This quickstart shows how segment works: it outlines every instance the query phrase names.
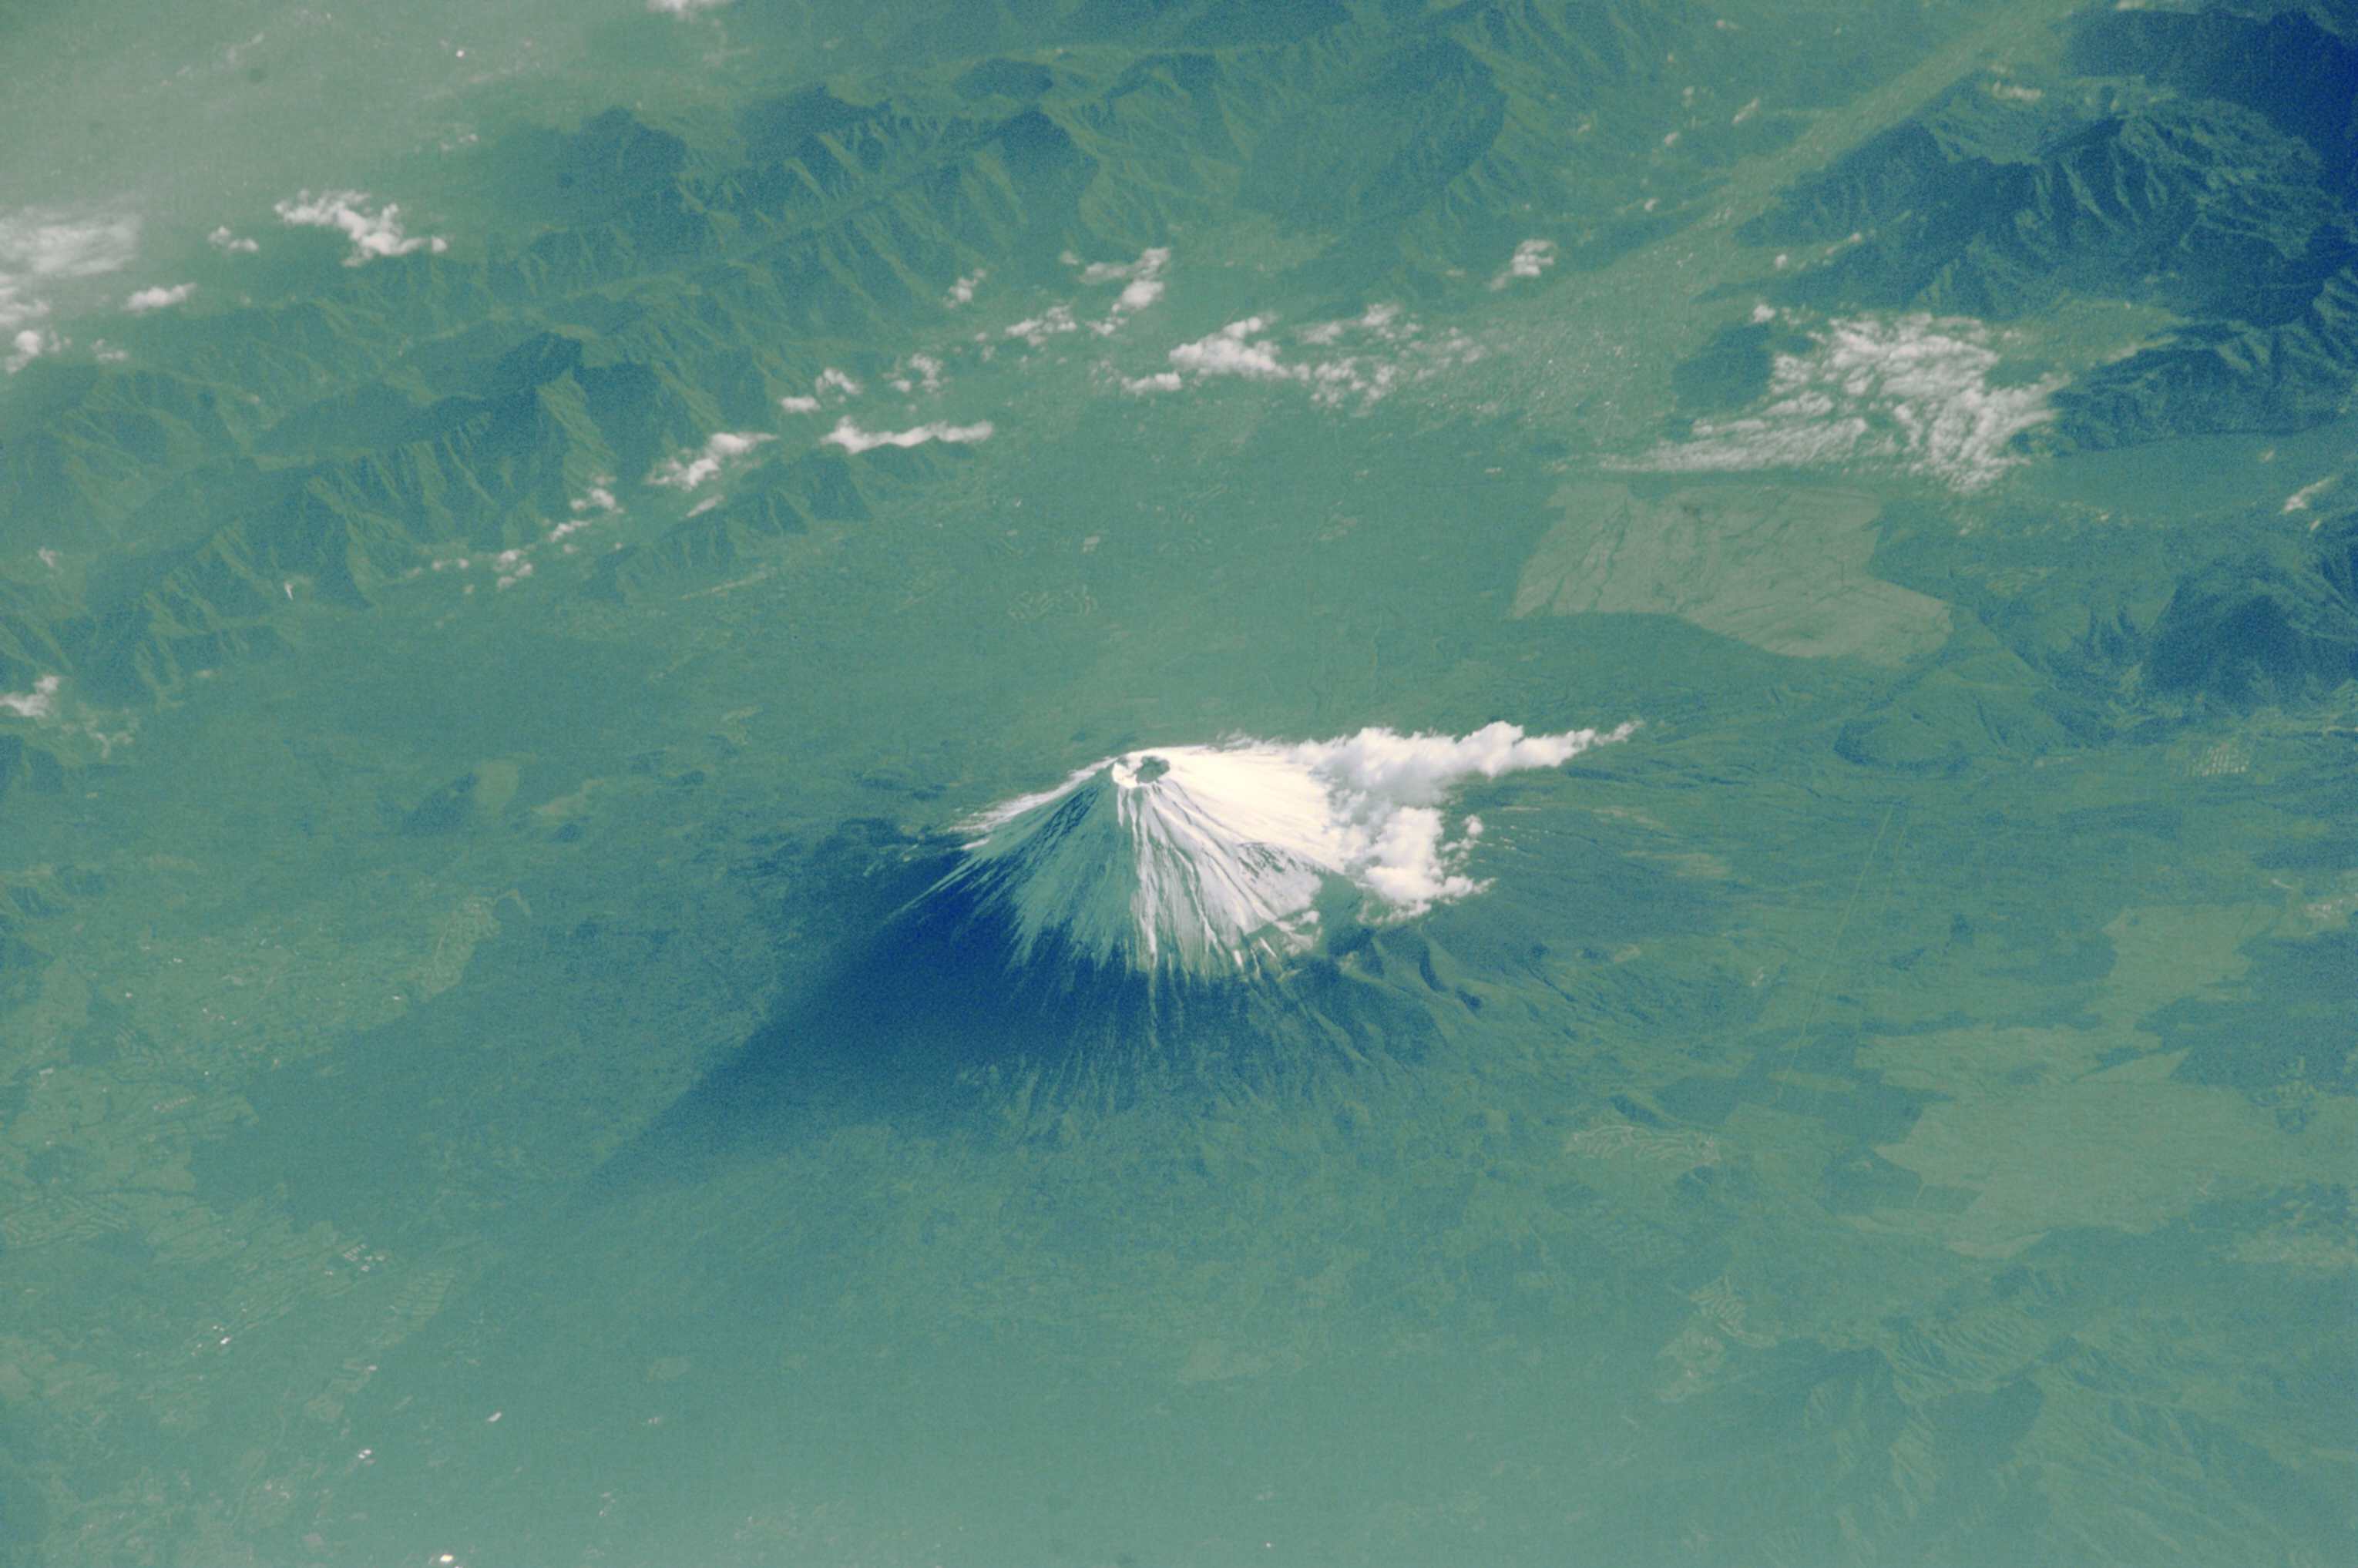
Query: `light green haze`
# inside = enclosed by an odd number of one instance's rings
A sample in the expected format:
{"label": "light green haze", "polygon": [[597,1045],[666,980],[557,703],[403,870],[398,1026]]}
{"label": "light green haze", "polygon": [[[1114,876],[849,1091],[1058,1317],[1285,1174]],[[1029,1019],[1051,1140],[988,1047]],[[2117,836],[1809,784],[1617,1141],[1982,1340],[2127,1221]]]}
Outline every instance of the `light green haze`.
{"label": "light green haze", "polygon": [[[96,0],[0,6],[0,1568],[2331,1568],[2358,1542],[2358,19],[2333,0],[643,0],[388,5]],[[951,877],[978,816],[1105,762]]]}

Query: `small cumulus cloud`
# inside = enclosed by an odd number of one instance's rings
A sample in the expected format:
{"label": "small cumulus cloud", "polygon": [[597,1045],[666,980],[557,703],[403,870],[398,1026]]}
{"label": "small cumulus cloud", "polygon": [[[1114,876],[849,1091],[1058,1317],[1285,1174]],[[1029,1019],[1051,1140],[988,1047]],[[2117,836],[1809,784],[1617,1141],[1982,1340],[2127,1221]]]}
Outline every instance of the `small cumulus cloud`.
{"label": "small cumulus cloud", "polygon": [[550,526],[546,536],[550,542],[561,541],[603,519],[621,514],[622,508],[611,487],[611,480],[601,475],[582,496],[575,498],[569,503],[570,517]]}
{"label": "small cumulus cloud", "polygon": [[1505,288],[1517,279],[1537,279],[1556,262],[1556,247],[1552,241],[1536,238],[1525,240],[1519,244],[1505,267],[1492,281],[1489,287],[1494,290]]}
{"label": "small cumulus cloud", "polygon": [[651,471],[646,482],[660,487],[693,491],[719,473],[728,463],[753,450],[756,447],[776,438],[770,434],[758,432],[718,432],[709,437],[700,451],[689,457],[673,457]]}
{"label": "small cumulus cloud", "polygon": [[1076,331],[1079,324],[1070,306],[1057,305],[1039,316],[1019,321],[1004,329],[1005,337],[1022,340],[1035,349],[1044,346],[1049,338]]}
{"label": "small cumulus cloud", "polygon": [[253,254],[260,249],[258,242],[251,238],[236,235],[227,225],[217,227],[207,235],[208,244],[226,254]]}
{"label": "small cumulus cloud", "polygon": [[1276,344],[1261,337],[1270,326],[1270,318],[1255,316],[1231,322],[1215,333],[1169,350],[1168,360],[1179,373],[1201,376],[1230,375],[1260,380],[1293,379],[1306,373],[1281,362]]}
{"label": "small cumulus cloud", "polygon": [[276,203],[274,210],[283,223],[290,226],[328,228],[342,232],[352,246],[343,262],[346,266],[358,266],[374,259],[405,255],[422,250],[439,254],[448,249],[448,241],[440,236],[406,234],[398,204],[387,202],[372,210],[370,196],[359,190],[330,191],[315,196],[306,189],[296,198]]}
{"label": "small cumulus cloud", "polygon": [[987,270],[979,269],[972,274],[957,277],[945,295],[944,305],[953,308],[971,302],[979,287],[988,277]]}
{"label": "small cumulus cloud", "polygon": [[825,400],[858,397],[863,390],[861,383],[844,371],[830,366],[824,368],[814,380],[812,393],[808,395],[789,395],[780,398],[780,406],[787,413],[805,414],[818,411]]}
{"label": "small cumulus cloud", "polygon": [[928,395],[938,392],[943,384],[944,366],[939,360],[923,353],[911,354],[907,363],[909,374],[895,376],[890,383],[895,389],[904,394],[922,392]]}
{"label": "small cumulus cloud", "polygon": [[[1086,287],[1119,281],[1124,286],[1103,318],[1086,324],[1098,336],[1111,336],[1130,316],[1159,302],[1167,288],[1163,276],[1173,254],[1168,247],[1150,247],[1130,263],[1090,263],[1082,267],[1079,281]],[[1067,265],[1075,265],[1078,258],[1066,256]]]}
{"label": "small cumulus cloud", "polygon": [[1331,346],[1353,331],[1367,332],[1384,341],[1396,341],[1415,336],[1420,329],[1413,319],[1404,319],[1401,305],[1385,301],[1370,306],[1360,317],[1317,323],[1301,330],[1297,334],[1303,342],[1316,346]]}
{"label": "small cumulus cloud", "polygon": [[962,426],[937,421],[898,431],[872,432],[863,430],[847,416],[822,440],[822,444],[837,446],[854,455],[882,447],[912,448],[936,441],[955,444],[977,443],[991,438],[995,427],[988,420]]}
{"label": "small cumulus cloud", "polygon": [[124,308],[131,313],[140,314],[185,303],[197,290],[197,284],[190,282],[169,287],[154,287],[135,291],[125,299]]}
{"label": "small cumulus cloud", "polygon": [[10,351],[0,362],[0,369],[12,376],[42,354],[54,352],[64,345],[56,333],[35,328],[18,330],[10,339]]}
{"label": "small cumulus cloud", "polygon": [[731,3],[731,0],[646,0],[646,8],[653,13],[685,17],[692,16],[699,12],[715,9]]}
{"label": "small cumulus cloud", "polygon": [[1085,265],[1079,280],[1086,286],[1119,280],[1126,284],[1112,308],[1109,321],[1117,321],[1122,316],[1151,306],[1161,298],[1166,287],[1163,276],[1172,254],[1168,247],[1153,247],[1143,250],[1138,258],[1130,263],[1095,263]]}
{"label": "small cumulus cloud", "polygon": [[38,677],[31,691],[21,693],[0,693],[0,712],[28,719],[42,719],[55,715],[57,696],[61,687],[61,677],[54,673]]}
{"label": "small cumulus cloud", "polygon": [[1124,313],[1142,308],[1154,303],[1163,295],[1165,286],[1159,278],[1139,277],[1129,282],[1116,302],[1117,311]]}

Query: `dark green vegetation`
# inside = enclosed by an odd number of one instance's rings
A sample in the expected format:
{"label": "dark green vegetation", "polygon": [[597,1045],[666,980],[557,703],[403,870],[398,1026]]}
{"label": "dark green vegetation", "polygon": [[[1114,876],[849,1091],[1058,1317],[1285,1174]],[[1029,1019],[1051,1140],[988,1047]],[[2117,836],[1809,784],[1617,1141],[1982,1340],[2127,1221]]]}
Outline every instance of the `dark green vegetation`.
{"label": "dark green vegetation", "polygon": [[[530,30],[634,78],[585,113],[547,114],[528,71],[461,104],[481,135],[297,175],[253,208],[148,225],[135,285],[193,278],[186,303],[37,320],[69,341],[0,383],[0,1563],[2327,1563],[2352,1551],[2358,903],[2358,37],[2328,4],[737,4],[681,19],[617,6]],[[977,985],[966,1055],[879,1020],[957,1018],[943,965],[895,987],[878,948],[912,849],[966,813],[1131,746],[1644,719],[1632,741],[1472,791],[1490,892],[1326,954],[1295,1025],[1240,1021],[1237,1069],[1167,1095],[1039,1081]],[[276,224],[293,179],[367,187],[447,244],[350,265],[343,237]]]}

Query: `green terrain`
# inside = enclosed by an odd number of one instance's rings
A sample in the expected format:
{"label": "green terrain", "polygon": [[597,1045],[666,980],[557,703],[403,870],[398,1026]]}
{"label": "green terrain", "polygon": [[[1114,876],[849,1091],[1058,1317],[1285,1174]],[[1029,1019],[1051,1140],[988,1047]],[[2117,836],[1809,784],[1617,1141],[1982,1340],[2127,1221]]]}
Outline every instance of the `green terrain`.
{"label": "green terrain", "polygon": [[[2342,1563],[2358,1544],[2358,16],[2335,0],[930,0],[312,9],[267,0],[101,1],[0,17],[22,76],[0,111],[0,1565],[786,1564],[797,1568]],[[917,855],[973,813],[1129,747],[1482,727],[1641,726],[1628,741],[1467,789],[1486,892],[1367,933],[1297,981],[1304,1025],[1247,1030],[1181,1094],[1117,1054],[1082,1093],[991,1054],[869,1049],[875,952]],[[795,1087],[698,1118],[781,1053]]]}

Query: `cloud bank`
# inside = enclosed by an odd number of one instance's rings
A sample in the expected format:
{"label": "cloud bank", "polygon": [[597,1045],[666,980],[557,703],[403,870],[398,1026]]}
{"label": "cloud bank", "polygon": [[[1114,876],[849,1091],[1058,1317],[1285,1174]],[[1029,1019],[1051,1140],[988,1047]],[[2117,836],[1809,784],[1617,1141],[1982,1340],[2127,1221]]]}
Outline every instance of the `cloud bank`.
{"label": "cloud bank", "polygon": [[372,211],[368,193],[355,190],[332,191],[315,196],[306,189],[296,198],[276,203],[274,209],[282,222],[289,226],[331,228],[343,233],[352,245],[343,265],[356,267],[377,258],[405,255],[423,249],[438,254],[448,250],[448,241],[440,236],[411,236],[405,233],[399,205],[388,202]]}
{"label": "cloud bank", "polygon": [[2000,359],[1985,326],[1967,319],[1915,314],[1895,319],[1836,319],[1814,332],[1809,351],[1775,357],[1768,391],[1750,414],[1731,419],[1696,421],[1686,440],[1662,443],[1643,458],[1615,466],[1660,470],[1721,470],[1812,466],[1866,460],[1888,462],[1968,491],[1986,486],[2023,460],[2007,449],[2014,436],[2054,417],[2048,398],[2062,383],[2060,376],[2008,385],[1995,384],[1991,376]]}
{"label": "cloud bank", "polygon": [[27,209],[0,215],[0,337],[9,351],[0,361],[0,369],[13,374],[36,358],[65,347],[65,339],[41,324],[51,315],[51,287],[115,272],[128,264],[136,250],[139,220],[121,214],[81,215],[53,210]]}
{"label": "cloud bank", "polygon": [[1501,721],[1461,737],[1368,729],[1332,741],[1288,743],[1251,740],[1131,752],[1090,764],[1051,790],[1009,801],[969,821],[965,860],[944,882],[999,907],[1011,919],[1022,958],[1053,939],[1093,962],[1216,977],[1306,949],[1315,936],[1319,895],[1338,878],[1359,892],[1366,918],[1397,922],[1487,888],[1467,868],[1482,826],[1470,816],[1451,829],[1447,800],[1466,781],[1557,766],[1590,747],[1624,740],[1636,726],[1534,735]]}
{"label": "cloud bank", "polygon": [[1274,319],[1260,314],[1237,320],[1203,338],[1174,347],[1165,355],[1169,369],[1117,379],[1124,391],[1140,395],[1176,392],[1192,384],[1222,377],[1268,383],[1291,383],[1306,388],[1314,403],[1330,407],[1356,399],[1364,406],[1382,399],[1401,384],[1420,381],[1482,357],[1482,349],[1455,330],[1430,336],[1395,303],[1377,303],[1358,317],[1314,324],[1293,332],[1297,344],[1321,351],[1310,359],[1288,359],[1274,333]]}

